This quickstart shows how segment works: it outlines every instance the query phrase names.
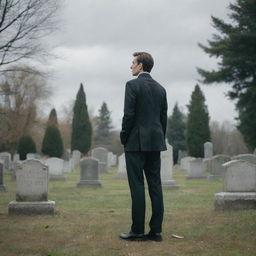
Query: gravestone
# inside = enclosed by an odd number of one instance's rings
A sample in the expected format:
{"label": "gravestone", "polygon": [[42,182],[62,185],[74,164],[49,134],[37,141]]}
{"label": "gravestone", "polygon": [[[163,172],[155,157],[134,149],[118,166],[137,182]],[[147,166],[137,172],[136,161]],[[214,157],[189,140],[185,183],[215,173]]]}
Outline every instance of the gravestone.
{"label": "gravestone", "polygon": [[63,158],[65,161],[69,161],[70,159],[70,150],[64,150],[63,157]]}
{"label": "gravestone", "polygon": [[211,142],[207,142],[205,143],[204,144],[204,158],[211,158],[213,155],[213,144]]}
{"label": "gravestone", "polygon": [[70,173],[72,170],[72,163],[73,162],[64,160],[63,165],[64,173]]}
{"label": "gravestone", "polygon": [[10,169],[11,159],[11,154],[7,152],[1,152],[0,155],[0,159],[2,159],[4,163],[4,172],[8,171]]}
{"label": "gravestone", "polygon": [[14,154],[13,158],[13,162],[21,161],[20,160],[20,156],[17,152],[16,154]]}
{"label": "gravestone", "polygon": [[125,160],[125,154],[123,154],[119,156],[118,161],[118,165],[117,178],[122,179],[126,179],[127,177],[126,163]]}
{"label": "gravestone", "polygon": [[230,157],[226,155],[216,155],[211,158],[211,164],[210,175],[208,177],[209,180],[214,179],[223,178],[224,173],[225,169],[222,165],[227,162],[230,161]]}
{"label": "gravestone", "polygon": [[76,184],[78,188],[89,187],[101,187],[101,183],[98,179],[98,175],[99,169],[98,171],[99,166],[98,163],[99,163],[97,159],[86,157],[84,158],[82,158],[80,162],[80,182]]}
{"label": "gravestone", "polygon": [[177,160],[178,164],[181,164],[181,159],[188,156],[187,151],[185,151],[179,150],[178,153],[178,162]]}
{"label": "gravestone", "polygon": [[27,153],[26,158],[27,160],[32,159],[40,159],[40,155],[36,153]]}
{"label": "gravestone", "polygon": [[204,172],[212,173],[211,169],[212,167],[211,166],[211,162],[212,164],[211,158],[206,158],[204,159],[203,160],[203,166]]}
{"label": "gravestone", "polygon": [[107,173],[108,171],[108,150],[102,147],[97,147],[92,150],[92,157],[98,160],[99,162],[99,172],[102,173]]}
{"label": "gravestone", "polygon": [[167,151],[165,151],[161,152],[161,169],[160,174],[161,172],[161,177],[162,187],[165,189],[175,189],[179,187],[176,183],[172,176],[173,176],[173,148],[167,141],[166,143],[167,147]]}
{"label": "gravestone", "polygon": [[252,154],[242,154],[234,156],[230,159],[235,160],[243,160],[249,162],[253,164],[256,164],[256,155]]}
{"label": "gravestone", "polygon": [[6,188],[3,182],[4,168],[4,163],[1,159],[0,161],[0,191],[6,191]]}
{"label": "gravestone", "polygon": [[81,156],[81,152],[77,150],[73,150],[72,153],[72,170],[73,170],[79,167]]}
{"label": "gravestone", "polygon": [[48,201],[48,184],[49,174],[48,167],[40,161],[35,159],[27,160],[22,162],[16,172],[16,200],[9,203],[8,206],[8,214],[23,214],[27,215],[34,214],[54,214],[55,201]]}
{"label": "gravestone", "polygon": [[184,170],[188,170],[189,168],[189,164],[190,160],[196,159],[193,157],[188,156],[181,159],[181,169]]}
{"label": "gravestone", "polygon": [[256,165],[242,160],[233,160],[224,164],[225,171],[223,185],[223,192],[215,194],[215,210],[235,210],[252,209],[256,209]]}
{"label": "gravestone", "polygon": [[207,178],[204,174],[203,162],[202,158],[194,158],[196,159],[191,159],[189,162],[189,167],[187,171],[188,174],[186,178],[189,179],[203,179]]}
{"label": "gravestone", "polygon": [[64,160],[59,158],[53,157],[52,158],[48,158],[45,162],[45,163],[49,168],[49,170],[50,180],[54,180],[65,181],[66,179],[64,175]]}

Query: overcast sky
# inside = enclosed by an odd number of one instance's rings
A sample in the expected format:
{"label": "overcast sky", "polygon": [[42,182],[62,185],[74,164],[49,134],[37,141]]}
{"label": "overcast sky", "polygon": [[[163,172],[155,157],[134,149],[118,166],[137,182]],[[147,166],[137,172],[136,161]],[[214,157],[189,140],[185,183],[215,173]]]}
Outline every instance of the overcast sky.
{"label": "overcast sky", "polygon": [[155,65],[151,73],[152,77],[166,88],[168,96],[169,116],[172,112],[173,107],[176,101],[183,111],[187,114],[187,105],[194,87],[198,83],[204,93],[211,120],[223,121],[228,120],[234,123],[235,112],[234,105],[225,95],[230,86],[224,85],[202,85],[198,80],[200,79],[195,67],[210,69],[216,67],[217,60],[209,58],[198,46],[199,42],[205,44],[216,32],[212,26],[211,15],[226,19],[228,11],[227,6],[230,1],[216,0],[133,0],[78,0],[70,1],[66,0],[60,14],[61,28],[48,43],[56,46],[53,51],[62,58],[53,60],[48,67],[54,72],[54,77],[49,81],[53,88],[55,94],[50,100],[49,108],[55,107],[60,116],[61,107],[67,105],[75,98],[81,82],[84,86],[88,108],[96,115],[103,101],[106,102],[112,114],[113,123],[116,128],[120,128],[123,110],[125,82],[133,78],[130,69],[133,51],[149,51],[155,59]]}

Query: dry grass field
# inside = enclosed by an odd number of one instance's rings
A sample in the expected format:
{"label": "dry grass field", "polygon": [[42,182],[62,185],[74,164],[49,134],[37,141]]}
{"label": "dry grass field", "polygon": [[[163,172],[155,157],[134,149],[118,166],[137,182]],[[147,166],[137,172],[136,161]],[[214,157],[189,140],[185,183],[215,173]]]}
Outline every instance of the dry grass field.
{"label": "dry grass field", "polygon": [[[174,178],[180,187],[176,190],[164,190],[165,214],[163,229],[163,242],[159,243],[150,241],[144,242],[129,242],[123,241],[118,238],[119,233],[129,231],[130,223],[130,196],[127,181],[116,179],[116,170],[112,169],[110,174],[104,174],[100,175],[103,187],[96,189],[76,189],[76,184],[79,180],[79,170],[66,175],[68,181],[64,182],[56,181],[49,184],[49,200],[56,200],[56,212],[54,216],[8,216],[7,204],[15,198],[15,183],[7,173],[4,177],[4,183],[7,188],[7,192],[0,192],[0,256],[110,256],[165,256],[169,255],[178,256],[188,255],[221,256],[256,256],[256,210],[221,212],[214,211],[214,194],[222,190],[222,181],[192,180],[186,180],[186,173],[178,169],[174,170]],[[147,222],[149,218],[150,208],[149,199],[147,197]],[[185,239],[174,239],[171,234],[183,235]]]}

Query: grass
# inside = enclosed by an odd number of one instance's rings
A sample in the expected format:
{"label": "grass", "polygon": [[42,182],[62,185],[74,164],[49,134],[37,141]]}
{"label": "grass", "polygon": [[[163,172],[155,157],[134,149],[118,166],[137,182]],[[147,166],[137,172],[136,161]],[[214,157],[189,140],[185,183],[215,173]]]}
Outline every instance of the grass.
{"label": "grass", "polygon": [[[165,217],[163,225],[163,235],[164,241],[160,243],[152,242],[129,242],[123,241],[118,238],[119,233],[128,231],[130,227],[130,196],[127,181],[115,178],[116,170],[112,168],[112,173],[100,175],[103,187],[96,189],[76,189],[76,184],[79,180],[79,170],[66,175],[68,181],[64,182],[57,181],[49,183],[49,200],[56,200],[56,212],[54,216],[9,216],[7,207],[9,202],[15,199],[15,183],[7,173],[4,177],[4,183],[7,188],[7,192],[0,192],[0,256],[94,256],[98,255],[105,256],[147,256],[154,255],[163,256],[171,255],[175,256],[192,255],[223,256],[256,256],[256,210],[221,212],[214,211],[214,194],[222,190],[222,181],[192,180],[185,180],[186,173],[178,169],[174,170],[174,178],[180,187],[176,190],[164,190],[165,212]],[[150,217],[150,202],[147,196],[147,223]],[[186,238],[178,240],[172,237],[172,233],[184,236]]]}

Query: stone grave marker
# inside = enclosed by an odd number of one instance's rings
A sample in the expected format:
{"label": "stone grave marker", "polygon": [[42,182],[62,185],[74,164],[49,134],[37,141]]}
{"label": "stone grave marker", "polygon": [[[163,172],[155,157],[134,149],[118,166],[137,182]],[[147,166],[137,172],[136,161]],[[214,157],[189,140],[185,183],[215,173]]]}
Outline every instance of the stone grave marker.
{"label": "stone grave marker", "polygon": [[4,179],[3,180],[4,172],[4,163],[1,159],[0,161],[0,191],[6,191],[6,188],[3,181]]}
{"label": "stone grave marker", "polygon": [[52,158],[48,158],[45,162],[46,166],[47,164],[49,168],[50,180],[56,180],[65,181],[66,179],[64,175],[64,160],[59,158],[53,157]]}
{"label": "stone grave marker", "polygon": [[8,214],[23,214],[27,215],[34,214],[54,214],[55,201],[48,201],[48,190],[49,174],[48,167],[39,160],[31,159],[32,160],[27,160],[21,163],[16,172],[16,200],[9,203],[8,208]]}
{"label": "stone grave marker", "polygon": [[97,159],[92,158],[88,157],[85,157],[81,159],[80,164],[80,180],[78,184],[77,182],[77,186],[78,188],[89,187],[101,187],[101,183],[98,179],[98,175],[99,169],[98,171],[99,166],[98,163],[99,163]]}
{"label": "stone grave marker", "polygon": [[92,157],[98,160],[99,162],[99,172],[102,173],[107,173],[108,171],[108,150],[102,147],[97,147],[92,150]]}

